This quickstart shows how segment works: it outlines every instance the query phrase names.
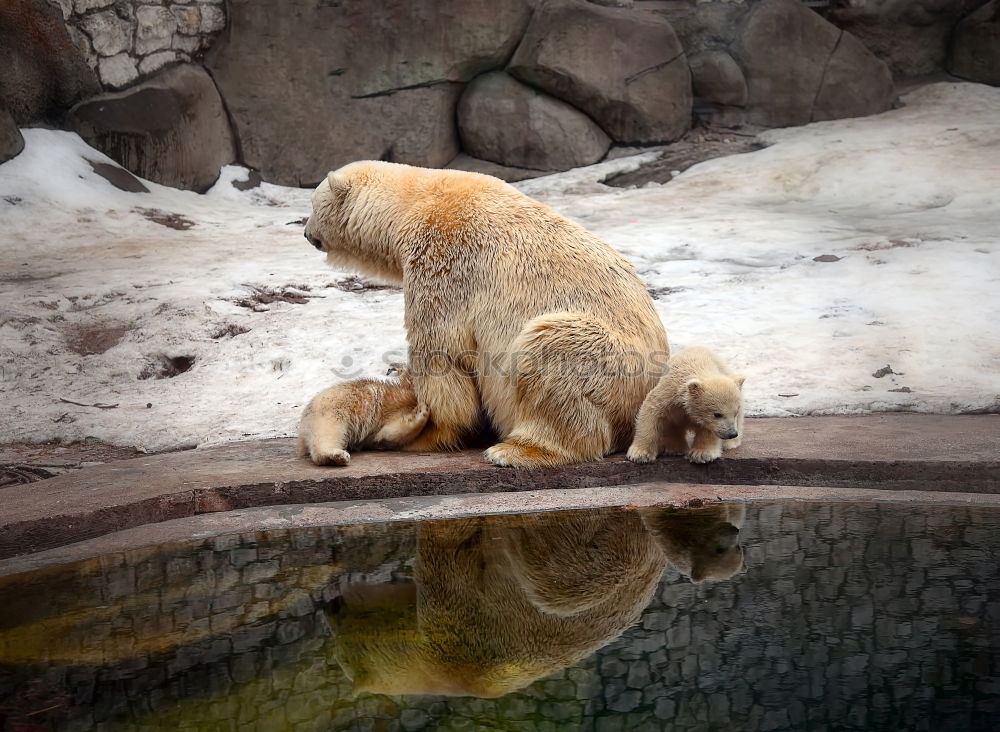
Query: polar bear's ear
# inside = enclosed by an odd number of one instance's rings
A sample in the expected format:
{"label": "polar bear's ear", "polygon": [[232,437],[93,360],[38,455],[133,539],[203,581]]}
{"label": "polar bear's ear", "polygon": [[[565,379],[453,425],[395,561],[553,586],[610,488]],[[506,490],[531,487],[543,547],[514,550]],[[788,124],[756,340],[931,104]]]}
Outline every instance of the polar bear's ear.
{"label": "polar bear's ear", "polygon": [[701,383],[698,379],[690,379],[686,384],[686,388],[688,393],[692,395],[696,395],[703,391],[703,387]]}
{"label": "polar bear's ear", "polygon": [[327,182],[332,192],[336,193],[346,190],[349,186],[347,178],[339,171],[330,171],[327,176]]}
{"label": "polar bear's ear", "polygon": [[743,386],[747,377],[740,375],[735,378],[735,380],[739,388],[742,390]]}

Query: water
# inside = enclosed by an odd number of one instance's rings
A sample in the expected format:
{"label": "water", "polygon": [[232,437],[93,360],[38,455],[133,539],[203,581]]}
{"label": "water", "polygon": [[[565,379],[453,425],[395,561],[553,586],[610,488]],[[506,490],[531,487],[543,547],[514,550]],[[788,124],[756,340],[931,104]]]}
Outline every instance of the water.
{"label": "water", "polygon": [[565,730],[992,729],[1000,718],[1000,510],[984,508],[878,504],[760,503],[742,507],[586,511],[254,533],[145,549],[0,579],[0,720],[4,729],[475,730]]}

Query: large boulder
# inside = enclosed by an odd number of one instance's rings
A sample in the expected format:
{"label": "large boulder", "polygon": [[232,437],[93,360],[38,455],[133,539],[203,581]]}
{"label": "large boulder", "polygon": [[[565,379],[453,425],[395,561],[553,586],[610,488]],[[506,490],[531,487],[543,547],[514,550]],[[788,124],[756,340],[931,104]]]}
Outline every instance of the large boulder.
{"label": "large boulder", "polygon": [[184,189],[204,191],[217,180],[221,166],[234,162],[236,155],[235,145],[222,102],[210,76],[201,66],[179,65],[125,91],[103,94],[78,104],[68,113],[71,126],[90,144],[103,152],[136,175],[158,183]]}
{"label": "large boulder", "polygon": [[726,126],[738,126],[744,122],[744,112],[748,99],[748,93],[746,81],[742,71],[734,59],[727,52],[716,49],[708,49],[695,52],[689,56],[689,65],[691,70],[695,115],[710,124]]}
{"label": "large boulder", "polygon": [[24,149],[24,141],[16,123],[4,107],[0,107],[0,164],[4,163],[19,154]]}
{"label": "large boulder", "polygon": [[463,149],[470,155],[507,166],[545,170],[562,170],[592,164],[603,158],[610,146],[611,140],[588,116],[571,106],[521,83],[502,71],[481,75],[467,87],[458,106],[458,122]]}
{"label": "large boulder", "polygon": [[889,108],[894,97],[893,79],[889,68],[870,53],[859,40],[846,32],[842,32],[838,43],[826,66],[824,75],[813,105],[811,119],[817,121],[849,117],[857,117],[884,111]]}
{"label": "large boulder", "polygon": [[356,159],[377,158],[428,166],[443,166],[459,151],[454,109],[463,84],[479,74],[502,66],[515,48],[531,15],[529,0],[385,0],[373,11],[372,4],[286,0],[279,14],[267,3],[233,0],[228,4],[230,28],[208,54],[207,61],[234,122],[245,163],[258,169],[267,181],[295,185],[312,185],[321,180],[329,170]]}
{"label": "large boulder", "polygon": [[818,119],[828,119],[873,114],[889,109],[894,98],[891,77],[886,66],[850,35],[834,26],[796,0],[762,0],[751,9],[733,51],[746,76],[748,89],[748,119],[754,123],[769,126],[801,125]]}
{"label": "large boulder", "polygon": [[948,67],[953,74],[969,80],[1000,86],[1000,0],[991,0],[959,23],[955,29]]}
{"label": "large boulder", "polygon": [[856,0],[851,2],[836,2],[826,12],[826,17],[837,26],[849,31],[880,59],[886,62],[893,74],[903,77],[928,74],[942,70],[945,65],[954,26],[959,20],[983,4],[983,0],[865,0],[861,3]]}
{"label": "large boulder", "polygon": [[604,7],[579,0],[551,0],[538,8],[507,70],[512,75],[586,112],[616,141],[624,143],[656,143],[676,140],[690,127],[692,102],[690,74],[682,47],[669,22],[651,12],[637,9]]}
{"label": "large boulder", "polygon": [[15,121],[21,125],[42,120],[57,121],[63,112],[80,99],[99,90],[97,77],[71,39],[58,4],[43,0],[3,0],[0,4],[0,98]]}

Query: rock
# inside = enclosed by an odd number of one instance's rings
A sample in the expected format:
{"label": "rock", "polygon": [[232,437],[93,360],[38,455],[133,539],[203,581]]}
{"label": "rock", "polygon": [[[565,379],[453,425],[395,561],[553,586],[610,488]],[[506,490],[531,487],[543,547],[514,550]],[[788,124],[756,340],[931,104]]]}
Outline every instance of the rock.
{"label": "rock", "polygon": [[959,23],[955,28],[948,67],[951,73],[969,80],[1000,86],[1000,0],[991,0]]}
{"label": "rock", "polygon": [[138,69],[140,74],[144,75],[149,74],[177,60],[177,54],[173,51],[162,51],[147,56],[140,61]]}
{"label": "rock", "polygon": [[515,182],[548,175],[550,171],[520,168],[502,165],[470,156],[464,153],[459,153],[445,168],[486,174],[508,182]]}
{"label": "rock", "polygon": [[689,64],[692,75],[693,105],[695,116],[710,125],[732,127],[739,126],[743,124],[748,96],[746,81],[739,66],[729,54],[719,49],[698,51],[689,57]]}
{"label": "rock", "polygon": [[201,20],[200,33],[213,33],[221,31],[225,28],[226,20],[225,13],[222,7],[212,6],[208,6],[201,9]]}
{"label": "rock", "polygon": [[99,59],[98,70],[102,84],[106,87],[116,89],[126,86],[136,79],[139,74],[134,61],[130,55],[125,52],[112,57]]}
{"label": "rock", "polygon": [[[529,0],[387,0],[376,14],[366,3],[317,3],[313,0],[290,0],[282,5],[282,22],[277,23],[267,3],[230,2],[228,29],[208,53],[208,64],[233,119],[240,140],[244,163],[261,171],[264,180],[293,185],[314,185],[330,170],[357,159],[380,158],[426,166],[444,166],[458,153],[458,140],[453,111],[463,84],[482,72],[500,67],[513,51],[531,15]],[[448,32],[441,32],[444,17],[448,19]]]}
{"label": "rock", "polygon": [[[740,38],[732,49],[746,76],[748,91],[748,120],[754,123],[770,126],[801,125],[817,119],[829,119],[881,112],[889,108],[892,102],[891,79],[884,64],[847,33],[836,28],[796,0],[763,0],[751,10]],[[867,76],[850,77],[851,72],[863,73]],[[832,70],[834,78],[826,81],[827,72]],[[821,94],[823,103],[816,107]]]}
{"label": "rock", "polygon": [[867,50],[860,41],[847,32],[842,32],[842,36],[827,65],[823,80],[813,106],[811,120],[816,121],[862,116],[879,113],[889,109],[895,96],[892,76],[888,67]]}
{"label": "rock", "polygon": [[7,110],[0,106],[0,164],[4,163],[19,154],[24,149],[24,141],[16,123]]}
{"label": "rock", "polygon": [[458,124],[463,149],[471,155],[507,166],[548,170],[562,170],[592,164],[602,159],[610,146],[610,139],[589,117],[571,106],[521,83],[502,71],[481,75],[468,86],[458,105]]}
{"label": "rock", "polygon": [[735,49],[746,76],[749,95],[749,120],[755,123],[770,126],[802,125],[811,121],[813,103],[821,83],[826,62],[831,57],[842,32],[796,0],[763,0],[751,12]]}
{"label": "rock", "polygon": [[74,107],[69,116],[72,127],[89,143],[138,176],[169,186],[203,192],[215,182],[221,167],[235,161],[235,146],[221,99],[209,75],[199,66],[183,65],[171,68],[124,92],[102,94]]}
{"label": "rock", "polygon": [[178,18],[165,7],[149,6],[141,6],[136,11],[136,25],[135,50],[137,54],[144,55],[170,48],[173,36],[178,26]]}
{"label": "rock", "polygon": [[84,17],[80,22],[80,26],[86,35],[90,38],[93,49],[101,56],[113,56],[131,49],[133,41],[132,37],[133,31],[132,25],[129,21],[118,16],[113,10],[109,10],[92,14]]}
{"label": "rock", "polygon": [[81,14],[93,9],[102,8],[107,7],[114,4],[115,0],[74,0],[74,8],[76,13]]}
{"label": "rock", "polygon": [[508,68],[510,74],[584,111],[617,142],[640,143],[668,142],[677,139],[689,128],[691,119],[691,96],[690,75],[681,45],[669,22],[649,11],[600,7],[581,0],[553,0],[538,8]]}
{"label": "rock", "polygon": [[200,8],[196,6],[172,5],[170,11],[176,19],[176,32],[185,35],[194,35],[200,32],[202,20]]}
{"label": "rock", "polygon": [[96,76],[70,38],[59,6],[46,0],[4,0],[0,5],[0,97],[14,121],[22,125],[43,120],[56,121],[66,109],[82,98],[99,90]]}
{"label": "rock", "polygon": [[833,3],[824,16],[833,23],[855,35],[864,45],[889,66],[893,74],[904,77],[934,73],[944,68],[955,24],[983,4],[983,0],[870,0],[863,2]]}
{"label": "rock", "polygon": [[746,81],[739,66],[729,54],[719,50],[704,50],[691,55],[689,61],[692,77],[692,85],[694,96],[708,102],[726,105],[744,106],[747,102],[748,96]]}
{"label": "rock", "polygon": [[108,163],[100,162],[85,158],[93,170],[112,185],[120,190],[127,192],[140,193],[148,193],[149,189],[137,178],[123,168]]}

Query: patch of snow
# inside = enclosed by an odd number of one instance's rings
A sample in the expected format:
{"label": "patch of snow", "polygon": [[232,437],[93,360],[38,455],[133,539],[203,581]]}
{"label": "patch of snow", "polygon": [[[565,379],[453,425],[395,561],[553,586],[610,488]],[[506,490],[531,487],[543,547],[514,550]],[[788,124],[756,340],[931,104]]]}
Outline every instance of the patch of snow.
{"label": "patch of snow", "polygon": [[[873,117],[820,123],[765,133],[768,149],[697,164],[667,184],[626,190],[600,185],[605,178],[655,159],[654,152],[524,182],[517,186],[602,236],[630,257],[653,293],[674,349],[697,343],[715,348],[747,376],[748,409],[756,415],[844,414],[901,409],[945,413],[1000,410],[1000,125],[1000,89],[965,83],[929,85],[906,96],[906,107]],[[0,416],[0,441],[85,438],[154,450],[294,434],[301,408],[314,393],[337,380],[384,374],[391,362],[406,360],[401,291],[363,288],[348,273],[332,271],[301,235],[312,191],[263,184],[243,192],[232,186],[250,173],[229,165],[209,193],[198,195],[145,182],[150,193],[123,193],[95,173],[88,162],[112,162],[71,133],[27,128],[24,152],[0,167],[0,375],[5,407]],[[117,407],[80,407],[63,400]],[[887,364],[896,373],[872,376]]]}

